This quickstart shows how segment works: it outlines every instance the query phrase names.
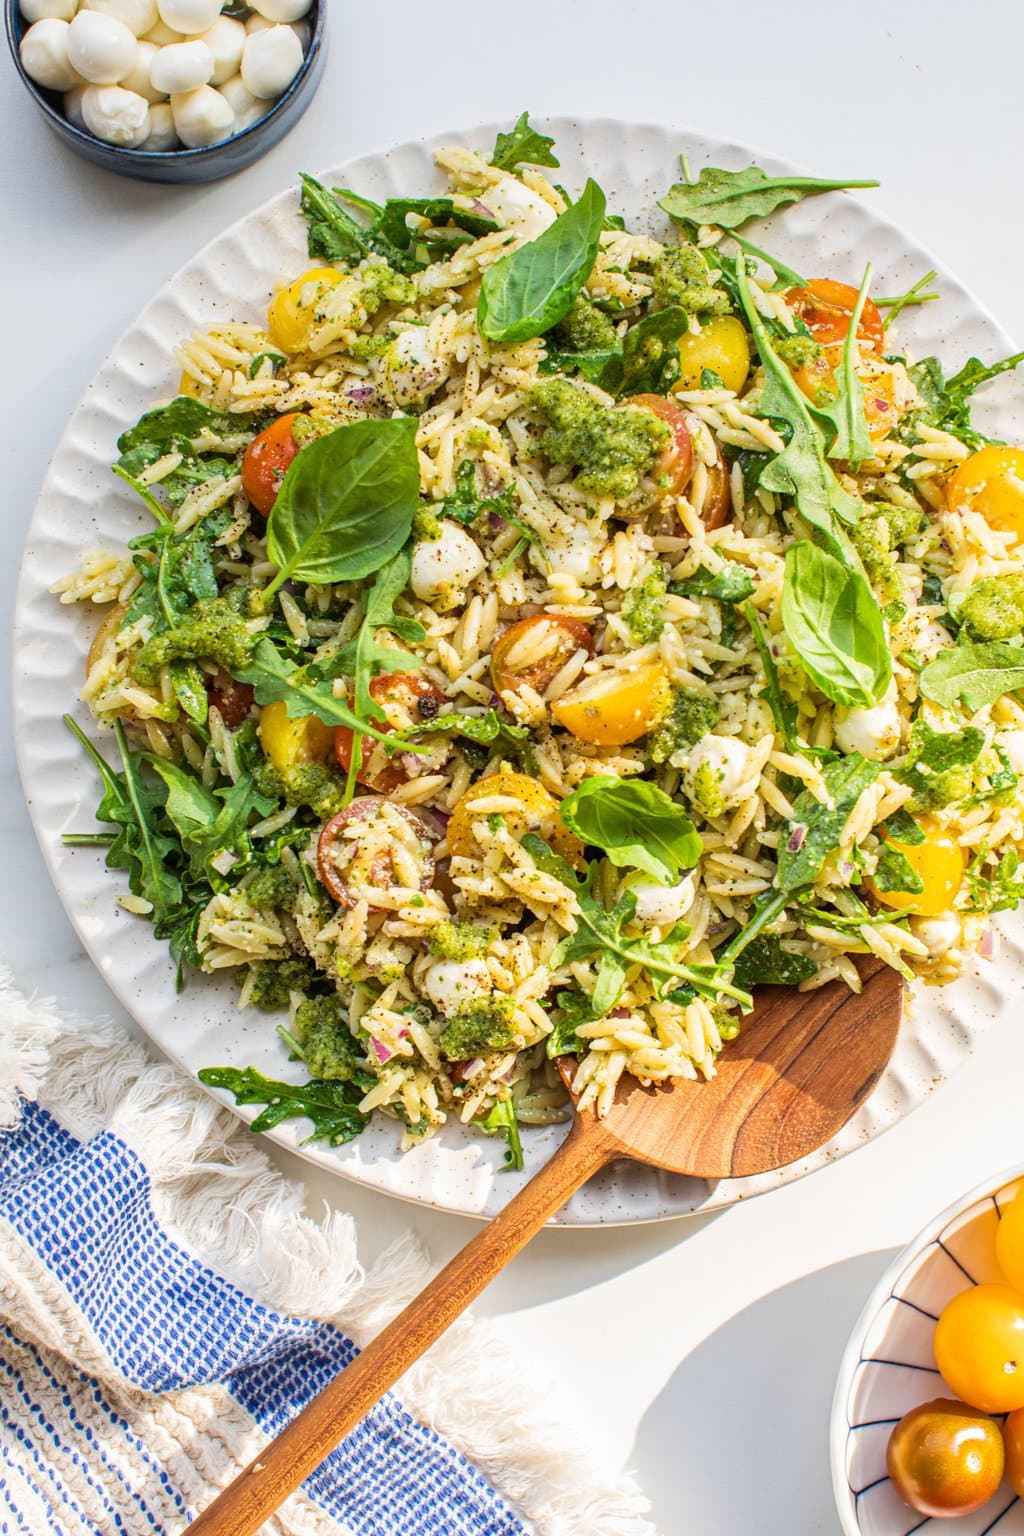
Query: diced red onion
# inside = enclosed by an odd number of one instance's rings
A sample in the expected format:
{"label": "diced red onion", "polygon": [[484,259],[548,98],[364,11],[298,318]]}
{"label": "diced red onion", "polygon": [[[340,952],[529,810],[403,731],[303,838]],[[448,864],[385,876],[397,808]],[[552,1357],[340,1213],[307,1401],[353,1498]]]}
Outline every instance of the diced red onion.
{"label": "diced red onion", "polygon": [[475,1058],[464,1064],[463,1069],[463,1080],[468,1079],[484,1068],[486,1062],[481,1058]]}
{"label": "diced red onion", "polygon": [[990,926],[986,926],[980,938],[977,949],[979,956],[987,960],[994,959],[996,954],[996,935],[994,929]]}
{"label": "diced red onion", "polygon": [[499,514],[495,512],[490,512],[488,516],[488,521],[491,531],[496,532],[508,526],[507,520]]}
{"label": "diced red onion", "polygon": [[470,206],[470,211],[480,217],[485,218],[493,222],[497,222],[494,213],[478,200],[474,199]]}
{"label": "diced red onion", "polygon": [[370,385],[357,385],[346,391],[346,396],[351,402],[359,404],[369,403],[376,397],[376,389]]}
{"label": "diced red onion", "polygon": [[787,850],[793,853],[798,852],[802,847],[806,839],[808,829],[807,824],[800,823],[795,825],[787,843]]}
{"label": "diced red onion", "polygon": [[394,1053],[380,1041],[375,1038],[371,1041],[379,1064],[383,1064],[390,1060]]}
{"label": "diced red onion", "polygon": [[610,1012],[609,1017],[620,1019],[627,1018],[631,1016],[631,1010],[626,1007],[617,1007]]}
{"label": "diced red onion", "polygon": [[838,871],[842,879],[847,880],[854,874],[854,866],[851,860],[845,859],[839,863]]}

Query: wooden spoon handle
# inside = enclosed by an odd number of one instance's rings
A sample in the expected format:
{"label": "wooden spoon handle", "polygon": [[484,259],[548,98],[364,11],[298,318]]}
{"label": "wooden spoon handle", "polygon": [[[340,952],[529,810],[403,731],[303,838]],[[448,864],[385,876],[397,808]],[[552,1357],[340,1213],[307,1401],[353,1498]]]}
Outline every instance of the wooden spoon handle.
{"label": "wooden spoon handle", "polygon": [[565,1141],[525,1187],[338,1376],[330,1382],[189,1527],[189,1536],[251,1536],[392,1386],[583,1183],[615,1155],[617,1149],[592,1115],[577,1116]]}

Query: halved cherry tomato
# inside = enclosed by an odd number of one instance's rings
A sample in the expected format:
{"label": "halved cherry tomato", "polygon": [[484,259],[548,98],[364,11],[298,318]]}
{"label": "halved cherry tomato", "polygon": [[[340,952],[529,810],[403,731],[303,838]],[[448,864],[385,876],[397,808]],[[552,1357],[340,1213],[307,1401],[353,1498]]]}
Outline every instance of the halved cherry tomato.
{"label": "halved cherry tomato", "polygon": [[310,269],[296,280],[276,292],[268,308],[267,327],[271,340],[287,354],[301,351],[306,342],[312,321],[316,302],[325,290],[340,283],[344,274],[334,267],[325,266]]}
{"label": "halved cherry tomato", "polygon": [[911,1410],[894,1429],[887,1446],[887,1470],[900,1497],[916,1512],[938,1519],[967,1515],[981,1507],[996,1493],[1003,1476],[1005,1454],[999,1427],[992,1419],[950,1399],[938,1399]]}
{"label": "halved cherry tomato", "polygon": [[334,738],[333,728],[325,724],[316,716],[289,717],[284,701],[276,701],[264,706],[259,721],[258,732],[264,752],[271,763],[280,773],[286,774],[301,764],[326,761],[332,753]]}
{"label": "halved cherry tomato", "polygon": [[1014,1491],[1020,1497],[1024,1497],[1024,1409],[1009,1414],[1004,1423],[1002,1431],[1004,1444],[1006,1464],[1006,1477]]}
{"label": "halved cherry tomato", "polygon": [[938,1319],[934,1339],[935,1361],[944,1380],[961,1399],[985,1413],[1009,1412],[1024,1408],[1024,1297],[1007,1285],[983,1284],[968,1287],[948,1304]]}
{"label": "halved cherry tomato", "polygon": [[338,905],[351,909],[358,898],[352,890],[408,888],[397,867],[401,855],[394,845],[394,831],[391,845],[371,852],[362,848],[360,836],[344,837],[345,829],[372,822],[386,805],[407,823],[415,835],[415,849],[402,850],[417,866],[419,890],[429,890],[434,878],[433,843],[438,839],[426,823],[406,807],[394,804],[377,795],[355,799],[326,823],[318,839],[317,860],[320,880]]}
{"label": "halved cherry tomato", "polygon": [[[374,727],[386,733],[412,728],[423,721],[435,718],[445,699],[443,691],[420,674],[409,672],[381,674],[372,679],[369,688],[371,696],[385,711],[386,721],[373,720]],[[371,739],[363,738],[361,746],[362,761],[358,781],[387,795],[412,776],[401,760],[387,758],[385,749]],[[340,767],[347,773],[351,766],[354,732],[346,726],[337,726],[334,735],[334,752]]]}
{"label": "halved cherry tomato", "polygon": [[750,369],[750,348],[746,330],[741,321],[733,316],[714,316],[703,322],[699,332],[686,331],[679,339],[681,373],[672,393],[695,390],[701,387],[701,375],[706,368],[717,374],[725,388],[738,393],[745,382]]}
{"label": "halved cherry tomato", "polygon": [[694,460],[693,443],[684,413],[676,403],[667,397],[652,393],[642,393],[628,398],[622,402],[624,406],[645,409],[664,421],[671,431],[671,437],[661,452],[652,472],[655,479],[660,482],[655,501],[665,496],[683,495],[692,477]]}
{"label": "halved cherry tomato", "polygon": [[594,643],[592,632],[581,620],[571,616],[556,614],[543,614],[520,620],[512,624],[497,641],[493,651],[490,670],[494,688],[500,695],[525,685],[542,695],[562,667],[581,649],[593,655]]}
{"label": "halved cherry tomato", "polygon": [[254,701],[255,691],[251,685],[237,681],[224,671],[219,671],[214,679],[208,680],[207,689],[209,704],[217,708],[226,726],[232,730],[236,729],[248,718]]}
{"label": "halved cherry tomato", "polygon": [[246,449],[242,464],[241,474],[243,489],[256,510],[266,517],[272,509],[286,471],[299,450],[293,432],[297,413],[289,413],[280,417],[252,440]]}
{"label": "halved cherry tomato", "polygon": [[653,728],[663,716],[670,700],[670,691],[667,672],[660,660],[628,670],[605,671],[586,678],[552,705],[552,713],[559,723],[579,739],[593,744],[617,746],[633,742]]}
{"label": "halved cherry tomato", "polygon": [[[732,516],[732,504],[729,469],[719,445],[708,432],[703,432],[701,441],[712,441],[716,456],[713,463],[705,466],[707,477],[707,487],[700,518],[707,529],[713,530],[724,525]],[[702,426],[700,419],[695,413],[688,410],[683,413],[692,437],[696,437]]]}
{"label": "halved cherry tomato", "polygon": [[919,817],[918,822],[925,835],[925,841],[917,844],[905,843],[890,835],[885,838],[903,855],[922,881],[923,890],[919,893],[880,890],[869,880],[868,885],[879,902],[886,906],[897,909],[911,909],[924,916],[934,916],[949,909],[962,884],[966,862],[964,852],[953,836],[930,817]]}
{"label": "halved cherry tomato", "polygon": [[[785,294],[789,306],[807,327],[813,338],[827,348],[841,349],[845,342],[858,294],[858,288],[826,278],[813,280],[804,287],[794,287]],[[883,352],[885,335],[884,326],[879,309],[870,298],[866,298],[858,326],[858,339],[867,343],[879,356]],[[831,360],[834,366],[839,359],[838,351]]]}
{"label": "halved cherry tomato", "polygon": [[893,379],[891,373],[866,374],[860,373],[865,415],[869,435],[873,441],[879,441],[892,431],[898,419]]}
{"label": "halved cherry tomato", "polygon": [[447,827],[447,841],[452,855],[465,858],[480,857],[480,846],[473,832],[473,822],[493,813],[476,809],[477,803],[491,801],[496,797],[511,803],[500,812],[513,837],[520,841],[526,832],[536,832],[558,854],[575,864],[582,855],[583,845],[565,826],[559,815],[557,802],[536,779],[520,773],[500,772],[479,780],[469,788],[456,805]]}
{"label": "halved cherry tomato", "polygon": [[989,444],[975,452],[958,466],[947,484],[947,503],[951,511],[969,509],[977,511],[993,530],[1012,533],[1018,541],[1024,539],[1024,449]]}

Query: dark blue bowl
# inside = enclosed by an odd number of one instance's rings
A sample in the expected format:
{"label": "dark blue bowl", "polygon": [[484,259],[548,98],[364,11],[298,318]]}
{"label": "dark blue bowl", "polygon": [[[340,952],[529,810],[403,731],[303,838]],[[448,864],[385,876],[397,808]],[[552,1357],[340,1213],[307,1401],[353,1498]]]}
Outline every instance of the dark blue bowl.
{"label": "dark blue bowl", "polygon": [[310,103],[320,81],[326,57],[326,24],[328,0],[315,0],[306,18],[312,34],[302,67],[285,93],[270,107],[265,117],[232,137],[208,147],[149,153],[107,144],[69,122],[63,113],[60,93],[45,90],[32,81],[21,65],[19,44],[27,27],[16,0],[4,0],[6,31],[14,62],[22,81],[51,128],[72,150],[102,168],[136,179],[161,182],[198,183],[216,180],[240,171],[273,147],[298,121]]}

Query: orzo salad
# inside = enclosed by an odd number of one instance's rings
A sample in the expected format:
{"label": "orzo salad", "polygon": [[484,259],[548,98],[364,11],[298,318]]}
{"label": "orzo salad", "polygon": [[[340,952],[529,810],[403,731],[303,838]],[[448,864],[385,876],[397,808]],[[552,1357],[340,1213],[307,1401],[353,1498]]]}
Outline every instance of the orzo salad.
{"label": "orzo salad", "polygon": [[937,298],[925,278],[902,296],[873,297],[872,271],[799,274],[738,232],[786,203],[860,184],[705,168],[665,191],[661,239],[626,227],[594,180],[569,192],[559,185],[553,143],[522,116],[487,155],[453,147],[437,156],[450,191],[376,202],[303,176],[299,206],[308,226],[309,269],[282,274],[264,323],[219,323],[181,343],[181,392],[122,435],[114,471],[139,494],[152,523],[128,548],[94,550],[56,587],[62,601],[103,605],[81,696],[111,738],[106,760],[81,736],[103,780],[97,831],[67,841],[108,845],[107,863],[128,875],[121,906],[150,919],[180,968],[236,975],[240,1008],[267,1010],[304,1083],[211,1064],[202,1079],[263,1108],[257,1129],[300,1115],[334,1145],[359,1133],[375,1109],[399,1119],[406,1147],[453,1119],[508,1138],[510,1161],[521,1166],[520,1127],[565,1117],[564,1059],[581,1102],[605,1113],[624,1073],[646,1084],[708,1075],[765,982],[810,989],[838,979],[857,989],[862,955],[938,983],[954,979],[970,952],[994,955],[993,915],[1020,900],[1024,755],[1024,450],[989,441],[970,422],[973,389],[1019,361],[967,362],[953,375],[900,349],[900,312]]}

